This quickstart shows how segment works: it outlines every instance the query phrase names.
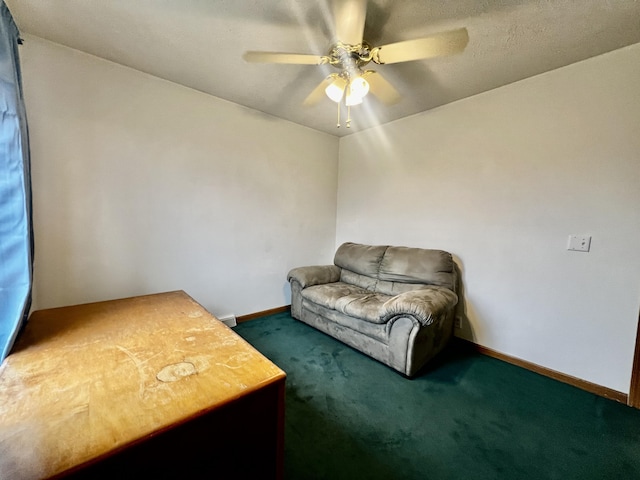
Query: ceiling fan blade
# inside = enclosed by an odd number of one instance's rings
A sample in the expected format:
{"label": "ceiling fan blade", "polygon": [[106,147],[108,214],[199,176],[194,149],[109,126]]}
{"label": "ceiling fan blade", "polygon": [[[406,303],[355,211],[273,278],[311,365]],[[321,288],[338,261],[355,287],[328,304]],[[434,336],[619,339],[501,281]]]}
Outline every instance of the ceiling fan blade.
{"label": "ceiling fan blade", "polygon": [[466,28],[463,28],[437,34],[422,38],[394,43],[374,48],[372,52],[374,62],[380,64],[390,64],[449,55],[455,54],[463,51],[468,43],[469,38],[468,33]]}
{"label": "ceiling fan blade", "polygon": [[362,43],[366,16],[367,0],[333,0],[333,17],[335,21],[335,31],[338,41],[350,45],[357,45]]}
{"label": "ceiling fan blade", "polygon": [[303,103],[303,106],[308,107],[313,106],[319,103],[325,96],[325,90],[334,80],[335,75],[330,75],[323,80],[306,98]]}
{"label": "ceiling fan blade", "polygon": [[401,96],[397,90],[378,72],[371,70],[367,70],[363,75],[369,84],[371,93],[384,103],[388,105],[394,104],[400,101]]}
{"label": "ceiling fan blade", "polygon": [[328,57],[308,54],[297,54],[273,52],[248,51],[243,54],[243,58],[246,62],[257,63],[299,64],[312,65],[320,65],[328,62]]}

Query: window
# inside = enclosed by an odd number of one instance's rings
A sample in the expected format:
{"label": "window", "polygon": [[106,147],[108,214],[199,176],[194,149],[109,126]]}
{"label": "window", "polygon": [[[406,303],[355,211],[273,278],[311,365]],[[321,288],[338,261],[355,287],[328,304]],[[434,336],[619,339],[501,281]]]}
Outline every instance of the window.
{"label": "window", "polygon": [[0,9],[0,362],[7,356],[21,328],[26,322],[31,303],[33,244],[33,235],[31,213],[31,190],[28,134],[21,81],[18,50],[19,32],[7,7],[3,0]]}

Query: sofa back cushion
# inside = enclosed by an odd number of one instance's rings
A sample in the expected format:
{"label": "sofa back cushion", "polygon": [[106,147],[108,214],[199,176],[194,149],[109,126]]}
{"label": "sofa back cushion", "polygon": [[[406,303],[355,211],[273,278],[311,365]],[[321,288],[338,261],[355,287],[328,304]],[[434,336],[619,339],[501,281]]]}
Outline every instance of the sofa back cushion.
{"label": "sofa back cushion", "polygon": [[341,245],[337,250],[334,259],[334,264],[337,266],[355,273],[376,279],[378,278],[378,273],[381,261],[388,247],[386,246],[372,246],[353,243],[348,242]]}
{"label": "sofa back cushion", "polygon": [[424,284],[442,286],[455,292],[455,275],[453,259],[450,253],[440,250],[390,246],[386,250],[380,264],[378,276],[379,282],[378,289],[384,289],[383,283],[388,282],[410,284]]}
{"label": "sofa back cushion", "polygon": [[348,242],[340,246],[336,252],[334,260],[334,264],[342,269],[340,281],[373,291],[391,295],[395,295],[424,287],[425,284],[445,287],[456,292],[456,276],[454,264],[451,254],[445,251],[416,248],[388,246],[371,246]]}

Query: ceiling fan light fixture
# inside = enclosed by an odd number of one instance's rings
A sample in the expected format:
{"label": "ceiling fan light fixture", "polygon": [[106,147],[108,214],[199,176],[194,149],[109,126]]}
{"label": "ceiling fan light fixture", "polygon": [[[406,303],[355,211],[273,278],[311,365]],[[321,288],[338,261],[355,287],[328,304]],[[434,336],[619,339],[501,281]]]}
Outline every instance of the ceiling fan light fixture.
{"label": "ceiling fan light fixture", "polygon": [[361,104],[363,101],[363,97],[347,93],[347,95],[345,101],[346,106],[353,106]]}
{"label": "ceiling fan light fixture", "polygon": [[343,78],[337,75],[333,82],[326,87],[325,91],[326,95],[333,101],[337,103],[341,101],[347,86],[347,81]]}
{"label": "ceiling fan light fixture", "polygon": [[346,91],[347,92],[345,102],[346,106],[351,106],[358,105],[362,103],[364,98],[369,91],[369,83],[365,79],[359,76],[349,82],[348,87]]}
{"label": "ceiling fan light fixture", "polygon": [[356,96],[361,98],[361,99],[365,97],[369,91],[369,84],[363,77],[359,76],[351,81],[349,85],[349,92],[350,96]]}

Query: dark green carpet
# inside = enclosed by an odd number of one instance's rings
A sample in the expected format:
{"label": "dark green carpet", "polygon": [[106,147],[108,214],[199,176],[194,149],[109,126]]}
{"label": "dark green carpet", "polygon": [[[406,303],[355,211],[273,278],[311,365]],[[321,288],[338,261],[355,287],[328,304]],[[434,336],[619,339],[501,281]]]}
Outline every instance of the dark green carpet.
{"label": "dark green carpet", "polygon": [[285,447],[285,479],[640,479],[640,411],[491,358],[474,353],[460,345],[453,345],[433,361],[413,380],[406,379],[392,370],[283,313],[242,323],[234,330],[287,372]]}

